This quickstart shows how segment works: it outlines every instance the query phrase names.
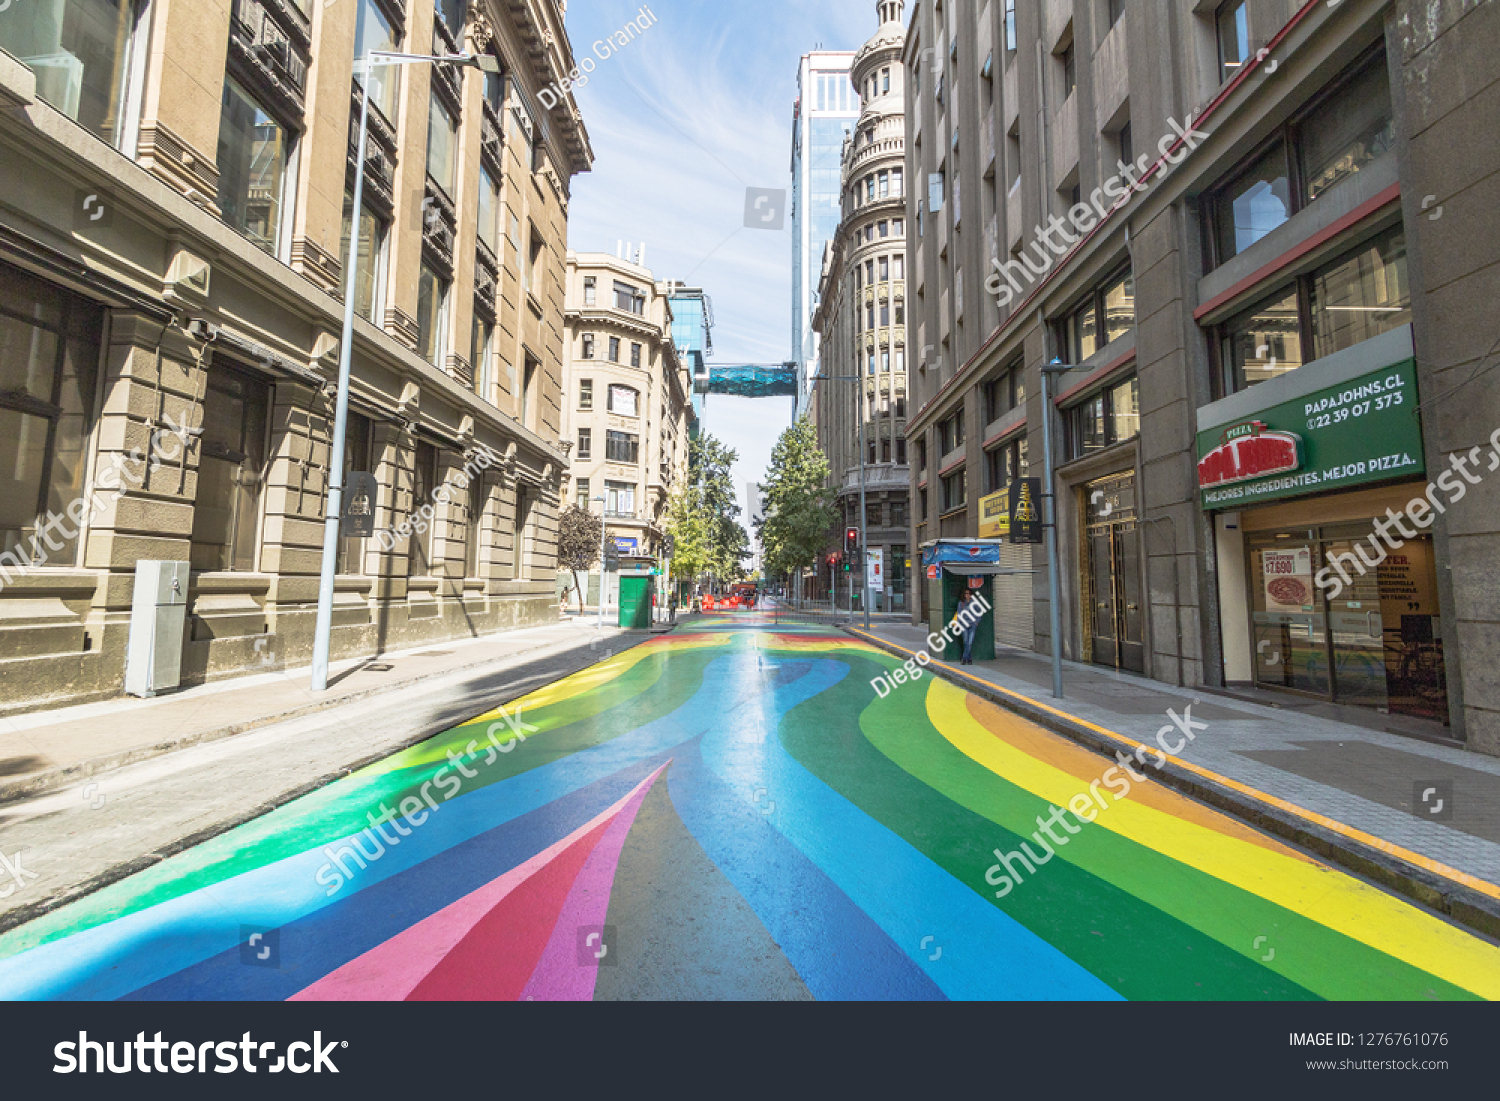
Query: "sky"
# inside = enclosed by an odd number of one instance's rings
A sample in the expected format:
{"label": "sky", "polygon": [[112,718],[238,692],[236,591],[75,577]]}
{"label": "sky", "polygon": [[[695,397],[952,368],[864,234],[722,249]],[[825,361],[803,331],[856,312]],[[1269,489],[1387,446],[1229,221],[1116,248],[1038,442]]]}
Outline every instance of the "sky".
{"label": "sky", "polygon": [[[572,0],[565,16],[576,62],[589,55],[597,64],[586,84],[573,88],[595,156],[593,171],[573,177],[569,215],[569,247],[576,252],[615,252],[619,241],[646,245],[646,264],[658,281],[672,279],[704,288],[714,303],[714,364],[781,363],[791,358],[791,218],[780,231],[744,228],[746,188],[789,189],[793,116],[800,56],[814,49],[855,50],[878,29],[875,0],[755,0],[651,0],[646,6],[658,21],[624,47],[601,61],[592,47],[638,17],[642,6],[617,0]],[[744,399],[710,395],[704,429],[740,453],[734,477],[742,507],[746,481],[762,481],[775,441],[792,420],[792,398]]]}

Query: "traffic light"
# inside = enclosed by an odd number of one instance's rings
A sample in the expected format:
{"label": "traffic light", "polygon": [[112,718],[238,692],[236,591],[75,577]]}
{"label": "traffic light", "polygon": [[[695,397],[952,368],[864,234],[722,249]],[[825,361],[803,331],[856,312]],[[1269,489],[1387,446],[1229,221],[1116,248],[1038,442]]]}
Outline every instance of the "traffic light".
{"label": "traffic light", "polygon": [[846,560],[853,560],[857,555],[859,544],[859,539],[860,533],[858,527],[850,527],[846,529],[845,538],[845,552]]}

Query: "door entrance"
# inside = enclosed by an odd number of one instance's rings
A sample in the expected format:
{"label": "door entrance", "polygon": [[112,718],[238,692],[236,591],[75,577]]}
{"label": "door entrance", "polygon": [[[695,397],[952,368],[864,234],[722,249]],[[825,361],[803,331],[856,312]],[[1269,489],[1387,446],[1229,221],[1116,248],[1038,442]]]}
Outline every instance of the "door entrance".
{"label": "door entrance", "polygon": [[[1446,722],[1448,717],[1441,626],[1436,597],[1436,567],[1431,535],[1421,534],[1392,551],[1371,544],[1372,522],[1250,535],[1248,539],[1256,683],[1308,692],[1335,701]],[[1314,575],[1325,567],[1348,575],[1337,594],[1316,584]]]}
{"label": "door entrance", "polygon": [[1093,663],[1135,672],[1144,672],[1143,607],[1136,509],[1135,477],[1134,473],[1103,479],[1085,486],[1087,515],[1087,580],[1088,601],[1085,625],[1091,637],[1091,656]]}

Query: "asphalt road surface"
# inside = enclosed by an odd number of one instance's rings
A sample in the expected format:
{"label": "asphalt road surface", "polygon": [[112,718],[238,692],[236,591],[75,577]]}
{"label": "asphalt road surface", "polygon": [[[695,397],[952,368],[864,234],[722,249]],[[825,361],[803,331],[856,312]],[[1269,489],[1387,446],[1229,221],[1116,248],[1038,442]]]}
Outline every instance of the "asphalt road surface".
{"label": "asphalt road surface", "polygon": [[1500,997],[1500,949],[1429,913],[929,675],[879,691],[871,682],[901,665],[895,658],[825,627],[797,627],[746,612],[702,618],[464,723],[0,936],[0,999],[588,1000],[673,999],[1465,999]]}

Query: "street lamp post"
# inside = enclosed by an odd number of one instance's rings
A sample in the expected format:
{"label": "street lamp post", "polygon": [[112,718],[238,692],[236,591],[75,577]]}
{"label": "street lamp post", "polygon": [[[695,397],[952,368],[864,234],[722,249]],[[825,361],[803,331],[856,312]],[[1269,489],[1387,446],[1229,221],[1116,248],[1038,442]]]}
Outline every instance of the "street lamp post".
{"label": "street lamp post", "polygon": [[605,551],[607,527],[606,497],[602,496],[592,499],[596,502],[601,504],[601,535],[600,558],[600,576],[598,618],[598,630],[602,631],[604,620],[605,597],[607,585],[607,572]]}
{"label": "street lamp post", "polygon": [[[866,422],[863,409],[863,394],[860,392],[856,408],[859,421],[860,515],[860,551],[866,560],[856,564],[863,574],[862,589],[862,600],[866,632],[871,629],[867,535]],[[823,379],[830,381],[844,381],[863,382],[862,376],[830,376],[822,375]],[[851,621],[853,617],[852,601],[855,583],[851,577]]]}
{"label": "street lamp post", "polygon": [[312,690],[319,693],[327,688],[333,602],[344,483],[343,460],[347,429],[349,394],[359,255],[359,231],[368,137],[370,82],[377,67],[410,64],[462,64],[491,74],[500,72],[499,60],[489,55],[433,56],[374,51],[362,61],[356,61],[355,71],[364,75],[352,217],[345,286],[345,308],[342,331],[335,420],[330,459],[330,485],[326,504],[324,545],[312,666]]}
{"label": "street lamp post", "polygon": [[1056,504],[1054,484],[1054,457],[1052,436],[1054,413],[1051,388],[1053,378],[1072,369],[1073,365],[1063,364],[1055,359],[1052,363],[1042,366],[1042,410],[1044,465],[1043,519],[1048,561],[1049,583],[1049,607],[1053,696],[1059,699],[1064,698],[1060,606],[1060,572]]}

